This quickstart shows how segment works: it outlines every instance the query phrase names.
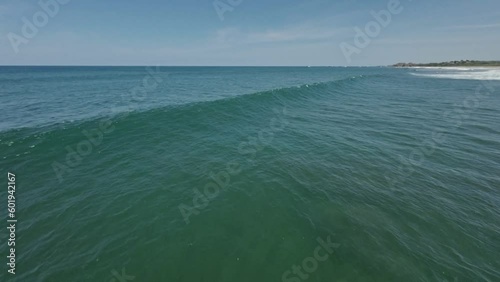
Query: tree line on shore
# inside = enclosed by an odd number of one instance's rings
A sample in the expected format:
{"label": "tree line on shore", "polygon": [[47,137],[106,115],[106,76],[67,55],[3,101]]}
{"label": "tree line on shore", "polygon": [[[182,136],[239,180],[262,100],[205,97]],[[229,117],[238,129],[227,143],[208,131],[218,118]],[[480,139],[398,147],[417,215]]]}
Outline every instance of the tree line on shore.
{"label": "tree line on shore", "polygon": [[477,66],[490,67],[495,66],[500,66],[500,61],[488,61],[468,60],[462,60],[458,61],[452,61],[436,63],[398,63],[391,66],[396,67],[458,67],[467,66],[472,67]]}

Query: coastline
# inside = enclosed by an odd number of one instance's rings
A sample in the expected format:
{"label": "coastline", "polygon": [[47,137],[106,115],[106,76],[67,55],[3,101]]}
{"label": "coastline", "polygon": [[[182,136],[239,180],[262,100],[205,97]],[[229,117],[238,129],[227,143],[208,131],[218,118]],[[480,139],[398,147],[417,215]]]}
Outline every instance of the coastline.
{"label": "coastline", "polygon": [[398,68],[422,68],[439,69],[443,68],[447,69],[462,68],[473,68],[490,69],[488,68],[496,69],[500,68],[500,66],[393,66],[391,67]]}
{"label": "coastline", "polygon": [[414,63],[410,62],[408,63],[404,62],[400,62],[392,65],[392,67],[415,68],[415,67],[422,68],[447,68],[445,69],[454,68],[495,68],[495,69],[500,67],[500,61],[489,61],[467,60],[463,60],[459,61],[454,61],[426,63]]}
{"label": "coastline", "polygon": [[500,66],[412,66],[398,67],[392,66],[395,68],[416,69],[434,69],[453,70],[499,70]]}

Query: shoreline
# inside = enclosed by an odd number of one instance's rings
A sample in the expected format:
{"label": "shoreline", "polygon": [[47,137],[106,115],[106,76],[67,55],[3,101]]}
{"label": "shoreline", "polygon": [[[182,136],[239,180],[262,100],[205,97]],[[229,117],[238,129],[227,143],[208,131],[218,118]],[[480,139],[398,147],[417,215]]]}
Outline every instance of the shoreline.
{"label": "shoreline", "polygon": [[415,66],[395,67],[393,65],[393,68],[397,68],[416,69],[437,69],[466,70],[475,70],[473,69],[480,70],[495,70],[500,69],[500,66]]}

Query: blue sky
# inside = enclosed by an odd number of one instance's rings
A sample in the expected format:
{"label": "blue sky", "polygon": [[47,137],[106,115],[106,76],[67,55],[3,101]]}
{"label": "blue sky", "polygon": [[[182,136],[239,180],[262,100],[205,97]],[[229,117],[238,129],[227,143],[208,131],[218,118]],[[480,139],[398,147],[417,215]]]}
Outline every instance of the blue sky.
{"label": "blue sky", "polygon": [[[66,5],[59,4],[59,11],[37,30],[33,38],[25,38],[22,43],[17,42],[18,54],[12,46],[12,34],[22,37],[23,17],[33,24],[33,16],[42,10],[37,0],[0,0],[0,65],[312,65],[386,65],[402,61],[423,62],[455,60],[459,59],[500,60],[500,0],[448,0],[434,1],[400,0],[400,6],[404,9],[398,14],[392,14],[390,23],[373,37],[368,45],[361,48],[347,60],[339,45],[344,42],[354,46],[355,26],[363,30],[369,22],[374,20],[371,11],[387,10],[388,3],[395,0],[244,0],[224,13],[224,20],[220,19],[212,0],[146,0],[142,1],[124,0],[71,0]],[[218,0],[227,5],[238,0]],[[41,0],[47,2],[57,0]]]}

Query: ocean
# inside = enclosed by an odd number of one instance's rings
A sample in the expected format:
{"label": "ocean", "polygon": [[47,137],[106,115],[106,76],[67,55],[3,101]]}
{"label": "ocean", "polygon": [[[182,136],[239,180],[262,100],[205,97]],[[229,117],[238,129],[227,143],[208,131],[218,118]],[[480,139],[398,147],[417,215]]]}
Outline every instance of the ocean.
{"label": "ocean", "polygon": [[[0,67],[0,166],[4,179],[0,189],[1,217],[0,248],[3,266],[0,281],[285,281],[334,281],[343,282],[434,281],[443,282],[500,281],[500,69],[401,69],[382,67],[5,67]],[[11,253],[9,223],[15,217],[15,275],[8,272]],[[8,172],[15,176],[15,192],[8,188]],[[15,204],[15,216],[7,209]]]}

